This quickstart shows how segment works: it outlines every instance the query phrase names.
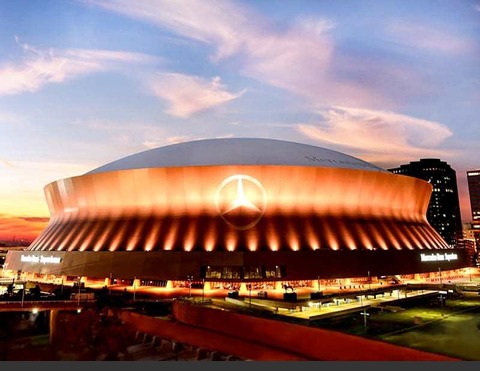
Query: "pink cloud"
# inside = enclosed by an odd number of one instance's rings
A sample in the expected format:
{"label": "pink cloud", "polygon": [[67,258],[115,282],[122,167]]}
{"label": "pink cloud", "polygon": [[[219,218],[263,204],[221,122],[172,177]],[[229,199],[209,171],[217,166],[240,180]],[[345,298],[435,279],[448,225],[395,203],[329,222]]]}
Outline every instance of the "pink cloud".
{"label": "pink cloud", "polygon": [[170,29],[186,38],[215,46],[217,50],[215,58],[222,58],[227,57],[239,51],[242,47],[244,40],[250,36],[243,33],[249,29],[248,24],[253,24],[256,16],[237,6],[229,0],[215,2],[205,1],[175,0],[177,1],[161,0],[154,1],[148,0],[137,0],[133,2],[128,0],[87,0],[87,2],[130,17],[143,20],[152,24]]}
{"label": "pink cloud", "polygon": [[419,24],[402,20],[393,22],[387,25],[386,31],[397,42],[420,50],[451,54],[460,54],[474,50],[475,46],[473,41],[456,35],[443,28],[436,27],[432,25]]}
{"label": "pink cloud", "polygon": [[340,80],[335,78],[333,58],[334,44],[328,32],[337,26],[330,19],[308,17],[300,18],[286,31],[280,31],[249,9],[240,4],[229,1],[209,2],[180,0],[174,2],[166,0],[153,1],[139,0],[133,2],[126,0],[92,0],[91,3],[121,14],[150,23],[162,28],[166,28],[185,38],[211,46],[214,51],[211,57],[214,62],[236,57],[240,64],[239,69],[245,75],[304,97],[315,106],[321,106],[326,104],[361,105],[377,105],[385,101],[384,95],[361,83],[350,80]]}
{"label": "pink cloud", "polygon": [[[206,137],[190,136],[183,136],[180,135],[176,136],[172,136],[164,138],[157,140],[148,140],[143,143],[144,146],[150,149],[156,148],[162,146],[190,141],[200,140],[207,139]],[[233,133],[220,136],[215,136],[215,138],[230,138],[234,137]],[[210,135],[208,139],[212,138]]]}
{"label": "pink cloud", "polygon": [[72,79],[79,76],[106,70],[110,68],[116,68],[123,63],[142,63],[151,62],[155,60],[154,58],[143,54],[119,51],[76,49],[60,49],[38,50],[33,48],[27,44],[21,45],[25,52],[25,57],[23,61],[19,63],[12,63],[8,65],[0,66],[0,95],[8,95],[19,94],[25,92],[35,92],[42,88],[45,84],[61,83]]}
{"label": "pink cloud", "polygon": [[425,157],[443,157],[448,154],[443,150],[439,151],[434,148],[453,134],[448,128],[440,123],[391,112],[347,107],[336,106],[331,109],[319,112],[323,120],[317,124],[298,124],[297,129],[304,135],[318,142],[328,143],[350,149],[350,152],[355,152],[365,160],[377,163],[389,163],[401,161],[409,161],[416,158]]}
{"label": "pink cloud", "polygon": [[186,75],[175,73],[161,73],[151,81],[151,88],[154,94],[158,97],[167,100],[170,106],[167,112],[172,115],[185,118],[197,113],[231,101],[241,96],[245,91],[234,93],[227,91],[225,85],[222,85],[220,77],[215,77],[209,81],[199,77]]}
{"label": "pink cloud", "polygon": [[40,233],[48,225],[49,218],[45,217],[20,217],[4,214],[0,214],[0,240],[7,241],[12,241],[14,238],[17,243],[25,242],[25,246],[26,246],[37,237]]}

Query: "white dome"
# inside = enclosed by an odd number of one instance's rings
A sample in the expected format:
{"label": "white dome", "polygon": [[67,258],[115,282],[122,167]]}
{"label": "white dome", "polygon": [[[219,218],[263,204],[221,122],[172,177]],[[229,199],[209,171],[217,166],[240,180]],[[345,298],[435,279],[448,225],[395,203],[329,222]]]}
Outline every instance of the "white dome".
{"label": "white dome", "polygon": [[132,169],[166,167],[195,166],[224,165],[278,165],[328,167],[356,169],[375,171],[386,171],[386,170],[354,157],[339,152],[316,146],[293,142],[280,140],[257,138],[222,138],[218,139],[206,139],[175,144],[148,150],[128,156],[99,167],[86,174]]}

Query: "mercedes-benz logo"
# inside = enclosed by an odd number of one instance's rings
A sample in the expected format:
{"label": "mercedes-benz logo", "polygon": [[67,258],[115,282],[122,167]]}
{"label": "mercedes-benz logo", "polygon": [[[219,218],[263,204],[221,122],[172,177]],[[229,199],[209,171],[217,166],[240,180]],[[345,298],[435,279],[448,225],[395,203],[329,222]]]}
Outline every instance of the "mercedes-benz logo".
{"label": "mercedes-benz logo", "polygon": [[216,197],[216,203],[219,213],[225,222],[238,229],[244,230],[253,227],[262,217],[265,212],[267,201],[265,189],[259,181],[253,177],[246,175],[234,175],[223,180],[217,190]]}

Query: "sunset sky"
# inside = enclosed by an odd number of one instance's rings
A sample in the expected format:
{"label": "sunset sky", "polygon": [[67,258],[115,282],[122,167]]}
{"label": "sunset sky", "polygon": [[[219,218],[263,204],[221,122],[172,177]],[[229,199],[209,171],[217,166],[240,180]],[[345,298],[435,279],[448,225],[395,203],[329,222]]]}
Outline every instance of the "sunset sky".
{"label": "sunset sky", "polygon": [[211,1],[155,0],[2,0],[0,6],[0,239],[34,239],[46,225],[49,215],[43,192],[44,185],[59,179],[79,175],[111,161],[148,149],[189,140],[218,137],[260,137],[295,141],[333,149],[388,168],[424,158],[438,158],[450,164],[457,173],[463,222],[471,221],[466,171],[480,168],[480,1],[458,0],[348,0],[338,1],[316,0]]}

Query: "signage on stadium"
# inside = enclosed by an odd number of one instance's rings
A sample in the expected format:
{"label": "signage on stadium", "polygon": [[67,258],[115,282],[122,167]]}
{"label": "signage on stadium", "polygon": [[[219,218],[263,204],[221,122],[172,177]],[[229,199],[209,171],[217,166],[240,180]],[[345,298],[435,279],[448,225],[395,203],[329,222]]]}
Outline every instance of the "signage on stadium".
{"label": "signage on stadium", "polygon": [[455,253],[435,253],[429,254],[421,253],[420,255],[422,263],[423,262],[430,262],[435,261],[433,262],[442,261],[448,261],[457,260],[459,256]]}
{"label": "signage on stadium", "polygon": [[62,261],[60,257],[51,256],[47,256],[39,255],[41,256],[31,255],[23,255],[22,253],[21,258],[21,262],[33,263],[52,264],[58,264]]}
{"label": "signage on stadium", "polygon": [[217,190],[216,199],[217,208],[222,219],[229,224],[238,229],[245,230],[254,226],[262,217],[266,209],[267,199],[266,192],[262,184],[255,178],[248,175],[241,174],[228,177],[221,183]]}

